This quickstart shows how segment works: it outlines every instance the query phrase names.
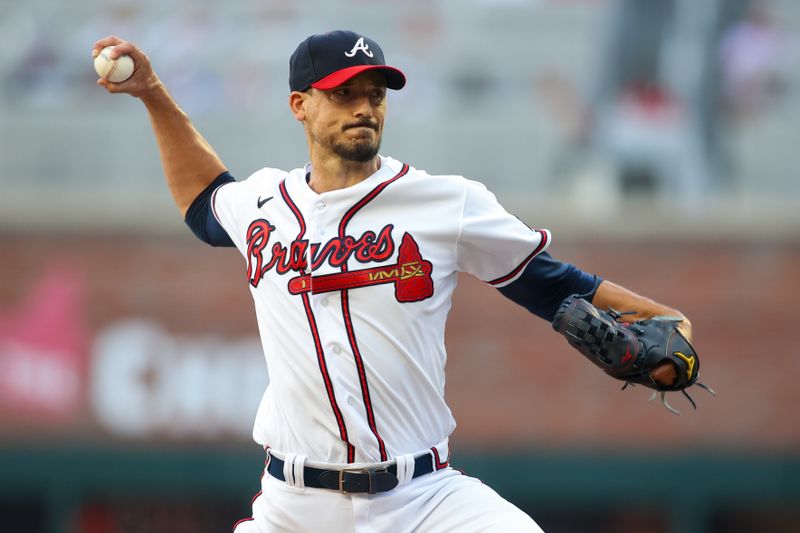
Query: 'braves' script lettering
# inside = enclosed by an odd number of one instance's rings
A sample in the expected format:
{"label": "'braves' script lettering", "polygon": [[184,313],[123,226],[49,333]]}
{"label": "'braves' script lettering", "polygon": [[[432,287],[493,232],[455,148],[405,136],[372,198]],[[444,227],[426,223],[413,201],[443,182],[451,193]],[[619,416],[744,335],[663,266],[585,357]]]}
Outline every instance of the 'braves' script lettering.
{"label": "'braves' script lettering", "polygon": [[323,244],[317,243],[310,243],[305,239],[295,240],[287,246],[278,241],[272,244],[267,259],[265,252],[269,244],[270,236],[276,228],[263,218],[252,222],[246,232],[248,268],[247,272],[249,283],[256,288],[265,275],[274,268],[277,273],[282,275],[292,271],[305,274],[309,266],[308,261],[310,254],[311,268],[312,272],[326,262],[334,268],[341,268],[351,257],[362,263],[379,262],[388,260],[394,254],[395,246],[392,235],[393,225],[387,224],[380,232],[366,231],[359,239],[349,235],[334,238]]}

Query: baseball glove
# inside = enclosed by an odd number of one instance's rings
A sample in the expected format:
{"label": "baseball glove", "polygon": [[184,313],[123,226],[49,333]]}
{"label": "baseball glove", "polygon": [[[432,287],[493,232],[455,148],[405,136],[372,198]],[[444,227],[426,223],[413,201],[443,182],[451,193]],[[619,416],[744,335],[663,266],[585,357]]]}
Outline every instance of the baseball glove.
{"label": "baseball glove", "polygon": [[[631,323],[621,321],[624,314],[612,309],[608,312],[599,310],[586,300],[574,295],[565,299],[558,309],[552,323],[553,328],[566,337],[569,343],[592,362],[614,378],[624,381],[623,390],[629,385],[639,384],[655,390],[650,400],[660,393],[662,402],[669,411],[680,415],[678,410],[669,405],[666,400],[666,391],[681,391],[696,410],[696,405],[685,389],[693,385],[699,386],[714,394],[713,390],[698,381],[699,373],[699,359],[696,352],[688,340],[677,328],[681,317],[657,317]],[[671,385],[661,384],[651,377],[651,372],[665,361],[669,361],[675,366],[677,377]]]}

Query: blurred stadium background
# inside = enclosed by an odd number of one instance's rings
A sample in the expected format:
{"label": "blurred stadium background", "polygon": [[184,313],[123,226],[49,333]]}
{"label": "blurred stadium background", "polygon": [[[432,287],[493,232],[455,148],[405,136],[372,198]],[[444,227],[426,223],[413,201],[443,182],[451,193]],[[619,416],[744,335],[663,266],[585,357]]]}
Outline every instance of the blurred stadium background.
{"label": "blurred stadium background", "polygon": [[474,280],[463,278],[448,327],[448,397],[459,425],[453,439],[453,464],[484,480],[535,517],[548,532],[789,532],[800,528],[800,393],[795,382],[800,369],[794,314],[800,287],[800,154],[796,137],[800,120],[800,4],[794,0],[341,0],[329,1],[239,0],[212,2],[0,0],[0,531],[36,533],[219,532],[249,513],[264,458],[248,434],[266,376],[241,260],[235,252],[209,248],[193,239],[170,202],[145,112],[138,100],[107,94],[96,86],[89,52],[94,39],[113,33],[141,44],[182,106],[240,180],[264,165],[291,169],[307,160],[302,132],[287,111],[287,61],[296,44],[308,34],[341,27],[362,31],[381,42],[389,61],[408,72],[408,89],[392,95],[383,152],[435,173],[458,173],[485,182],[523,221],[554,231],[553,254],[681,309],[692,317],[705,380],[720,392],[717,399],[697,390],[698,411],[673,395],[682,417],[670,415],[639,389],[622,392],[552,333],[548,327]]}

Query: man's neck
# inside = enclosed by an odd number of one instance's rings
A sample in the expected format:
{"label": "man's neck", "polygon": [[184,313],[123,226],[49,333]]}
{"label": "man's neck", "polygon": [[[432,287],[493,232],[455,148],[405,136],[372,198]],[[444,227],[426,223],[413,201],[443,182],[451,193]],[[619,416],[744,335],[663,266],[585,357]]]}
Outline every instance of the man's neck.
{"label": "man's neck", "polygon": [[310,188],[316,192],[321,193],[350,187],[364,180],[376,172],[381,166],[380,158],[376,156],[373,160],[365,163],[344,160],[338,157],[315,158],[312,153],[311,164],[311,174],[309,182]]}

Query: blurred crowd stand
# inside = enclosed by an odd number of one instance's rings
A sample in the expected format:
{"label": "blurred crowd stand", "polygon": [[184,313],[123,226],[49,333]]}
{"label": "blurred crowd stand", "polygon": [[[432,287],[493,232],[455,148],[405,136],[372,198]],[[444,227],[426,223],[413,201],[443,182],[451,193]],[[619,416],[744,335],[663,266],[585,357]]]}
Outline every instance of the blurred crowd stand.
{"label": "blurred crowd stand", "polygon": [[[170,204],[161,200],[159,165],[143,113],[136,101],[110,97],[96,87],[88,51],[96,38],[113,33],[137,42],[149,55],[173,94],[240,178],[266,164],[287,168],[306,160],[298,128],[285,108],[287,57],[301,36],[335,27],[353,27],[381,38],[390,61],[404,68],[410,79],[407,89],[391,96],[386,151],[430,171],[460,173],[485,182],[524,217],[557,202],[603,205],[598,212],[620,212],[624,203],[637,202],[669,209],[679,206],[685,216],[700,217],[713,202],[750,195],[779,203],[800,193],[787,167],[799,156],[788,141],[792,129],[787,117],[800,115],[796,46],[788,34],[800,24],[800,5],[786,0],[693,0],[560,2],[553,0],[450,0],[394,2],[374,0],[343,0],[298,2],[243,0],[225,3],[86,0],[68,5],[52,0],[0,3],[0,111],[5,119],[0,124],[0,182],[6,189],[7,204],[0,202],[6,220],[23,220],[38,186],[62,187],[80,207],[53,214],[53,223],[71,225],[90,215],[113,224],[143,200],[154,206],[153,214],[167,219]],[[110,175],[94,158],[97,151],[120,161]],[[123,190],[122,204],[112,217],[100,207]],[[134,146],[143,155],[119,149]]]}

